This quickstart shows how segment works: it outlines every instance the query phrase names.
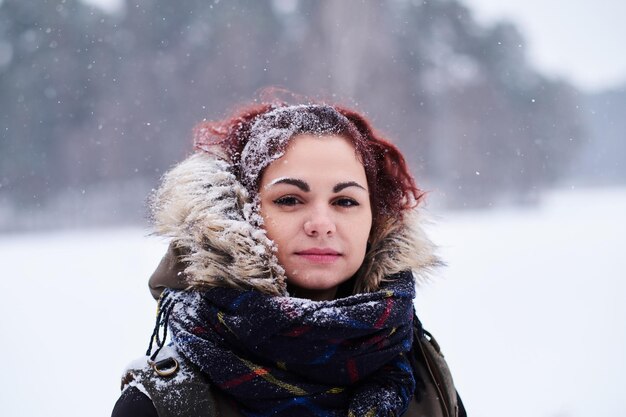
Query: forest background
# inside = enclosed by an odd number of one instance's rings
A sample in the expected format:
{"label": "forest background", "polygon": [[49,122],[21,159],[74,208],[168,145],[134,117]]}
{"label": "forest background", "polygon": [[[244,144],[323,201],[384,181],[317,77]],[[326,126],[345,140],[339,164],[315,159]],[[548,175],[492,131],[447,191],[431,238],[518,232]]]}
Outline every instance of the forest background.
{"label": "forest background", "polygon": [[625,143],[626,86],[587,93],[557,77],[543,75],[529,63],[524,38],[514,24],[503,22],[480,24],[462,2],[454,0],[366,2],[358,1],[315,2],[286,0],[262,1],[149,0],[124,2],[124,6],[110,13],[77,0],[47,1],[0,0],[0,232],[54,228],[146,223],[145,198],[166,169],[192,151],[191,130],[197,121],[222,117],[239,104],[259,97],[259,90],[268,86],[283,87],[304,97],[342,103],[365,112],[404,152],[421,186],[432,193],[431,205],[457,209],[536,204],[546,189],[571,183],[596,185],[626,183]]}

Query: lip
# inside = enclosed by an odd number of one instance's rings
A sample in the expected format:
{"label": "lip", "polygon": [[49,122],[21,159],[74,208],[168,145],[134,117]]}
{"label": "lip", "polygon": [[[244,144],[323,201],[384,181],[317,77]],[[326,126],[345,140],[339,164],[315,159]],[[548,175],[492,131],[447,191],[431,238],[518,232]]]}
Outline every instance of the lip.
{"label": "lip", "polygon": [[309,248],[295,253],[296,255],[305,259],[310,262],[322,264],[329,264],[334,262],[339,259],[342,255],[341,253],[333,249],[327,248]]}

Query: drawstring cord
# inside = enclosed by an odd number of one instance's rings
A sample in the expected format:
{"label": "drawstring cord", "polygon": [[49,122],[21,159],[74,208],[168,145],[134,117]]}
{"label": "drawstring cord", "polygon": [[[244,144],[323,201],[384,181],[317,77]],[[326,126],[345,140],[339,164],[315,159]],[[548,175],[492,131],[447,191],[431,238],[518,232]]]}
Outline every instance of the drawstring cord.
{"label": "drawstring cord", "polygon": [[[164,345],[167,337],[169,317],[176,300],[169,297],[170,292],[166,288],[162,293],[158,301],[157,310],[157,315],[154,329],[150,339],[148,350],[146,352],[146,356],[150,356],[150,360],[154,361]],[[154,353],[151,355],[153,344],[156,342],[157,347]],[[160,330],[162,327],[162,336]]]}

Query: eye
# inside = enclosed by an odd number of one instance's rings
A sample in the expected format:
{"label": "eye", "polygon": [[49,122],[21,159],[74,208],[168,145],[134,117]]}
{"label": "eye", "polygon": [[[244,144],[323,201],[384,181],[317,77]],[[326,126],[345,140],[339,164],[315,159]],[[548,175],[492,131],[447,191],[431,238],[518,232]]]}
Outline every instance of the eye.
{"label": "eye", "polygon": [[277,199],[272,202],[275,204],[281,206],[290,206],[288,207],[294,206],[298,204],[301,204],[301,202],[297,197],[287,195],[289,196],[284,196]]}
{"label": "eye", "polygon": [[333,204],[334,205],[341,207],[349,208],[350,207],[359,206],[360,204],[355,200],[351,198],[343,197],[334,201]]}

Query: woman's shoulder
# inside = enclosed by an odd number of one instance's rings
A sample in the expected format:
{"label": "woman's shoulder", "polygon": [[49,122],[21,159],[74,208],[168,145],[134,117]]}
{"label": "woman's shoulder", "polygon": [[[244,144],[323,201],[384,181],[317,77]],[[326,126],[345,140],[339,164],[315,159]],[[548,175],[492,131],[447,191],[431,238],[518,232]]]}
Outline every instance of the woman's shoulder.
{"label": "woman's shoulder", "polygon": [[169,347],[164,347],[155,360],[151,360],[147,357],[134,361],[127,369],[122,380],[122,386],[123,392],[114,409],[113,417],[123,417],[132,415],[168,417],[183,416],[205,416],[209,417],[217,415],[216,410],[217,405],[210,385],[203,374],[174,349]]}

